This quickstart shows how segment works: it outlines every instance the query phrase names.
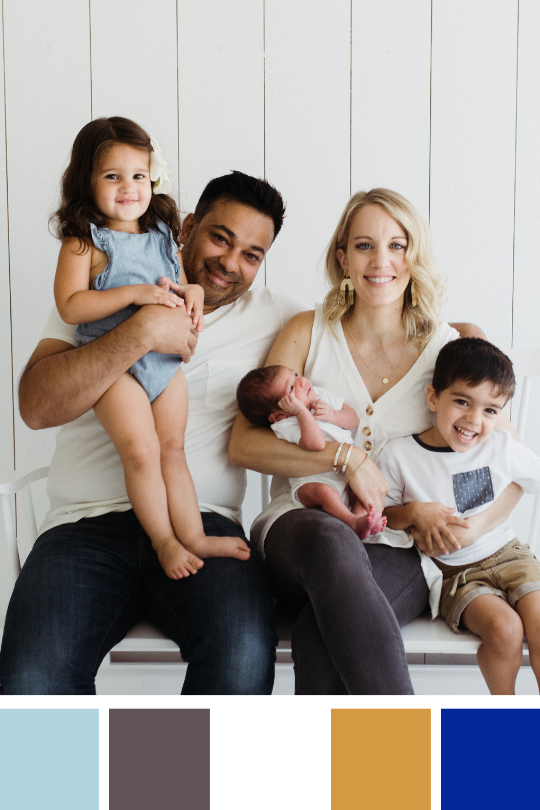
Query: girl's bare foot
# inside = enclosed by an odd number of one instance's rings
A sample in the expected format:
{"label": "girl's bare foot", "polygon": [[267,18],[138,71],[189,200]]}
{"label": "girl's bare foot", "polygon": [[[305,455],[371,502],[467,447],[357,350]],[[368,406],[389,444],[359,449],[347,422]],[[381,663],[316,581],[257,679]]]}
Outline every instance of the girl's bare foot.
{"label": "girl's bare foot", "polygon": [[190,539],[185,545],[192,552],[201,558],[216,557],[230,557],[244,561],[250,558],[250,550],[245,541],[238,537],[218,536],[207,536],[203,534]]}
{"label": "girl's bare foot", "polygon": [[173,534],[167,538],[155,548],[160,563],[163,569],[169,578],[176,579],[180,579],[196,573],[204,565],[203,561],[185,548]]}

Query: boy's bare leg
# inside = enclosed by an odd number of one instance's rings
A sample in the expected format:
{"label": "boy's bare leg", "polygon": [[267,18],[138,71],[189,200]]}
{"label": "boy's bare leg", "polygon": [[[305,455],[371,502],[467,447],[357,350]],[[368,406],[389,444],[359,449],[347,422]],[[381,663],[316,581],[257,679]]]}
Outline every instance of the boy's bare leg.
{"label": "boy's bare leg", "polygon": [[170,517],[176,536],[187,549],[199,557],[233,557],[239,560],[247,560],[250,555],[250,550],[244,541],[237,537],[223,537],[205,536],[194,486],[187,464],[184,449],[184,437],[188,411],[188,399],[187,386],[183,372],[180,368],[166,388],[154,401],[151,406],[161,453],[161,470],[166,489]]}
{"label": "boy's bare leg", "polygon": [[463,625],[483,639],[477,654],[478,663],[491,694],[515,694],[515,682],[522,660],[523,625],[519,614],[501,598],[489,593],[475,598],[465,609],[462,616]]}
{"label": "boy's bare leg", "polygon": [[529,650],[530,662],[540,689],[540,591],[534,591],[522,597],[516,604],[516,609],[522,620],[524,627]]}
{"label": "boy's bare leg", "polygon": [[377,511],[371,503],[368,512],[358,501],[354,506],[358,508],[356,513],[351,512],[341,499],[340,495],[331,485],[320,482],[310,482],[302,485],[298,491],[298,498],[303,505],[307,507],[321,508],[327,513],[341,520],[349,526],[361,539],[365,539],[370,533],[370,529],[376,517]]}
{"label": "boy's bare leg", "polygon": [[202,567],[203,562],[178,542],[169,518],[166,490],[161,471],[160,460],[160,448],[150,404],[144,389],[129,373],[124,373],[105,393],[95,405],[94,410],[100,422],[109,435],[123,463],[127,494],[137,517],[149,537],[167,575],[173,579],[177,579],[194,574]]}

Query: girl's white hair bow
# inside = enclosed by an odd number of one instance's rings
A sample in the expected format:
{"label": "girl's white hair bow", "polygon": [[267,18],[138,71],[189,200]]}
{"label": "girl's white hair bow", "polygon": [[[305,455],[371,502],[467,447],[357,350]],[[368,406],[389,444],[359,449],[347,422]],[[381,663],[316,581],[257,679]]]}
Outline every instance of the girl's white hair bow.
{"label": "girl's white hair bow", "polygon": [[153,183],[153,194],[169,194],[172,190],[172,184],[167,174],[171,171],[171,167],[166,163],[159,145],[155,138],[151,137],[150,142],[154,152],[150,152],[150,178]]}

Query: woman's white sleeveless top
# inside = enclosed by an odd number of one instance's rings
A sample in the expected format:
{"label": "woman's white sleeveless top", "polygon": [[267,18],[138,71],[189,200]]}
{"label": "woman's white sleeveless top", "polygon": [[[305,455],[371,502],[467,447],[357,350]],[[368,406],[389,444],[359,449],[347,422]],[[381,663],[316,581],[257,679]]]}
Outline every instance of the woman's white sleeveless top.
{"label": "woman's white sleeveless top", "polygon": [[[426,401],[426,388],[431,382],[435,361],[442,346],[460,336],[457,331],[445,323],[440,324],[415,364],[401,380],[373,402],[352,358],[340,322],[334,325],[333,332],[324,323],[321,304],[316,306],[310,348],[304,371],[313,385],[326,388],[354,409],[361,418],[355,443],[367,452],[374,462],[388,440],[426,431],[433,425],[433,414],[429,411]],[[292,501],[288,479],[276,476],[272,483],[270,504],[255,520],[251,528],[251,536],[264,556],[264,540],[269,529],[276,519],[291,509],[298,508]]]}

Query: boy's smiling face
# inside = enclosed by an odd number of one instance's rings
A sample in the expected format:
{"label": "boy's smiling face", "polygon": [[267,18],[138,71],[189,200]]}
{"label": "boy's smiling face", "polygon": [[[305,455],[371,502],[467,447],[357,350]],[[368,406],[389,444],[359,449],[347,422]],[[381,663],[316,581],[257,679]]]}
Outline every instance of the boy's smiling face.
{"label": "boy's smiling face", "polygon": [[475,386],[459,380],[437,395],[431,385],[427,388],[427,400],[430,410],[435,413],[435,427],[421,435],[427,444],[437,447],[449,447],[456,452],[466,452],[484,442],[495,427],[497,418],[507,401],[507,396],[499,393],[497,386],[488,380]]}

